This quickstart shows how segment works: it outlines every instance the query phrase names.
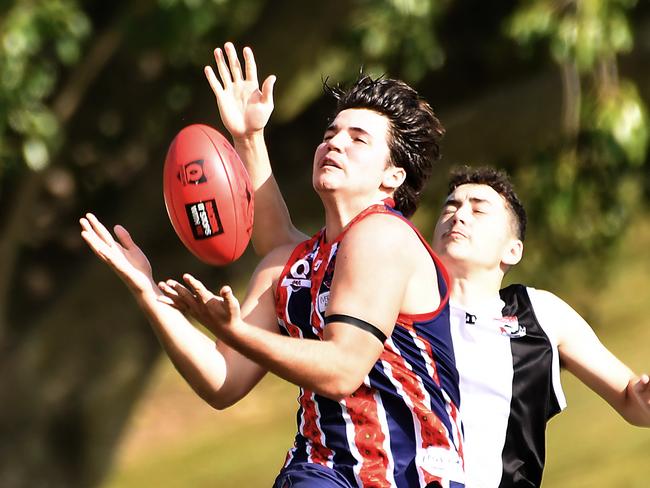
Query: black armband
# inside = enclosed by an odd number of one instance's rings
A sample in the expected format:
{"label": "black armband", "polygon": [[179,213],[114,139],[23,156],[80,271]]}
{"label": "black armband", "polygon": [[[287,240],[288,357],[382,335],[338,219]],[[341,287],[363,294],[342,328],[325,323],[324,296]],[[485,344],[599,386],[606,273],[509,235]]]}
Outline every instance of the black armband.
{"label": "black armband", "polygon": [[344,314],[333,314],[325,317],[324,322],[326,325],[332,322],[342,322],[354,326],[372,334],[375,337],[383,344],[387,338],[385,334],[377,327],[363,320]]}

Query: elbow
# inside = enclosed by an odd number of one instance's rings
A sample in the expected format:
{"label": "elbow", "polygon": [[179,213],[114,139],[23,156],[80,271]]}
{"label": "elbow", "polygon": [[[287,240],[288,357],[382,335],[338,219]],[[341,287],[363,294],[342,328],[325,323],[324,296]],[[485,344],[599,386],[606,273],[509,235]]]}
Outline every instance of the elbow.
{"label": "elbow", "polygon": [[224,410],[236,403],[236,399],[231,398],[218,388],[204,387],[202,388],[193,388],[199,397],[211,407],[216,410]]}
{"label": "elbow", "polygon": [[339,402],[349,397],[355,393],[363,383],[363,378],[356,378],[351,375],[340,375],[328,381],[318,393],[334,401]]}
{"label": "elbow", "polygon": [[236,402],[230,399],[221,397],[221,396],[212,394],[214,395],[207,395],[205,396],[201,395],[204,401],[214,409],[220,411],[224,410],[235,404]]}

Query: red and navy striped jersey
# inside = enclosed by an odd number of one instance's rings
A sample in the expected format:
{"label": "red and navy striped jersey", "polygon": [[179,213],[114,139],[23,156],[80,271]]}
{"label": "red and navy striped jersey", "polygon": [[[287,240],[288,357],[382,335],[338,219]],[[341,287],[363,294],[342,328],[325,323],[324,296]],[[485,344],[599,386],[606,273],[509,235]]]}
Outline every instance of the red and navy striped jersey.
{"label": "red and navy striped jersey", "polygon": [[302,464],[318,465],[333,469],[353,486],[374,487],[423,487],[438,481],[442,487],[463,486],[463,462],[460,418],[458,412],[460,397],[449,323],[448,278],[444,268],[423,237],[401,214],[385,204],[371,206],[359,214],[333,242],[325,243],[324,229],[295,248],[280,277],[276,292],[276,309],[282,333],[293,337],[322,340],[325,313],[335,268],[337,249],[347,230],[366,216],[377,213],[391,214],[406,221],[417,234],[436,264],[438,285],[440,292],[440,307],[430,313],[413,315],[400,314],[391,335],[384,344],[384,350],[362,384],[353,394],[338,402],[304,389],[300,390],[297,418],[298,429],[293,448],[288,451],[284,470],[294,469]]}

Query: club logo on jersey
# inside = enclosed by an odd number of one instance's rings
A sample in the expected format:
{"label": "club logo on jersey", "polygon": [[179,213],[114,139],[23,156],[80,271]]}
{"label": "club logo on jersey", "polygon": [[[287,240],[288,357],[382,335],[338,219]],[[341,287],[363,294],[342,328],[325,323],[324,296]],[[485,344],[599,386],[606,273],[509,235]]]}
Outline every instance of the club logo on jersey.
{"label": "club logo on jersey", "polygon": [[499,330],[501,334],[514,338],[522,337],[526,335],[526,329],[523,325],[519,324],[517,316],[503,316],[505,317],[495,319],[499,326]]}
{"label": "club logo on jersey", "polygon": [[465,323],[471,325],[475,325],[477,320],[477,316],[466,312],[465,317]]}
{"label": "club logo on jersey", "polygon": [[291,267],[287,275],[282,282],[282,286],[287,287],[291,287],[295,292],[300,288],[311,288],[311,280],[309,276],[311,267],[310,262],[306,259],[298,259]]}
{"label": "club logo on jersey", "polygon": [[204,171],[204,160],[195,160],[183,165],[182,169],[178,171],[177,177],[184,186],[189,185],[196,185],[204,183],[208,181]]}
{"label": "club logo on jersey", "polygon": [[217,208],[216,201],[214,199],[187,204],[185,206],[191,230],[195,239],[200,240],[210,238],[223,233],[224,232]]}

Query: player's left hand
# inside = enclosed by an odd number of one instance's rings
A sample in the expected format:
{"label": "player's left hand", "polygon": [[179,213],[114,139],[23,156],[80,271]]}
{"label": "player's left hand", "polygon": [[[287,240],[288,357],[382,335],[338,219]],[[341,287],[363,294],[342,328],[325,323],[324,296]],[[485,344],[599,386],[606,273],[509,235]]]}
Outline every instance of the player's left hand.
{"label": "player's left hand", "polygon": [[643,374],[631,382],[631,388],[628,389],[642,408],[650,422],[650,378],[647,374]]}
{"label": "player's left hand", "polygon": [[214,54],[219,77],[215,73],[211,66],[205,66],[204,72],[213,91],[216,99],[222,121],[234,140],[245,138],[263,130],[267,123],[274,108],[273,97],[273,89],[276,79],[274,75],[268,76],[264,81],[260,90],[255,59],[251,48],[246,47],[242,50],[246,67],[243,71],[235,47],[231,42],[226,42],[224,49],[216,48]]}
{"label": "player's left hand", "polygon": [[174,280],[168,280],[158,284],[161,291],[174,302],[174,306],[181,311],[190,315],[196,319],[218,337],[223,338],[235,327],[241,323],[241,315],[240,304],[229,286],[222,287],[218,295],[214,294],[205,287],[203,283],[189,274],[182,275],[186,286]]}

